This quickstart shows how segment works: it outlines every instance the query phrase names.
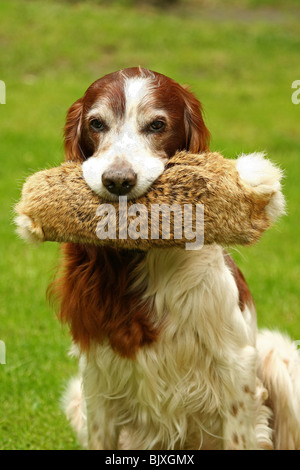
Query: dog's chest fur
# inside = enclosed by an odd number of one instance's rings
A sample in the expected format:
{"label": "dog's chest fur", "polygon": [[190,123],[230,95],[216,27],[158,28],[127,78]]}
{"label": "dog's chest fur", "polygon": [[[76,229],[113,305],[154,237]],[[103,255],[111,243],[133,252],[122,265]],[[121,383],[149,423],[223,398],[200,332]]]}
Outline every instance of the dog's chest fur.
{"label": "dog's chest fur", "polygon": [[[160,331],[157,341],[140,349],[134,359],[123,358],[113,351],[108,342],[91,348],[88,362],[82,360],[84,388],[89,413],[97,414],[100,409],[106,409],[105,421],[117,427],[124,425],[130,427],[131,441],[130,446],[146,448],[178,448],[184,443],[192,448],[201,447],[218,447],[217,437],[222,435],[222,412],[229,407],[224,401],[224,389],[233,388],[236,375],[240,375],[241,348],[251,343],[250,326],[239,308],[238,291],[233,277],[225,262],[222,249],[217,246],[208,246],[199,251],[171,250],[150,250],[137,269],[136,283],[148,283],[144,295],[153,299],[153,321]],[[95,421],[101,422],[100,416]]]}

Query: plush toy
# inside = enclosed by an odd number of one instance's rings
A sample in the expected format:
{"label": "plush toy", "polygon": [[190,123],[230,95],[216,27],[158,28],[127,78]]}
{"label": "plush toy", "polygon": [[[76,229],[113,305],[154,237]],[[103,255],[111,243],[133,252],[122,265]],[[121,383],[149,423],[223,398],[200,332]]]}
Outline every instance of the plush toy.
{"label": "plush toy", "polygon": [[283,173],[261,154],[254,154],[242,156],[235,160],[226,159],[218,153],[192,154],[180,152],[170,159],[164,172],[152,185],[146,193],[137,199],[127,201],[125,196],[115,201],[105,200],[93,192],[83,179],[81,163],[67,162],[58,167],[38,172],[29,177],[23,187],[21,200],[16,206],[18,233],[24,238],[30,241],[53,241],[115,246],[121,248],[146,250],[152,247],[184,247],[192,249],[198,248],[201,243],[209,244],[216,243],[226,246],[238,244],[243,245],[256,243],[263,233],[284,211],[284,202],[280,182]]}

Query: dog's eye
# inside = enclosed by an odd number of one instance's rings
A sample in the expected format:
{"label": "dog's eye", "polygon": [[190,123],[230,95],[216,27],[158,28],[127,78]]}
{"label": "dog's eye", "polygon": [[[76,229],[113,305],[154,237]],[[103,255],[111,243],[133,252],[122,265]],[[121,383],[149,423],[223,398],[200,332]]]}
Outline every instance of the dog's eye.
{"label": "dog's eye", "polygon": [[94,119],[90,121],[90,125],[91,129],[97,132],[104,131],[106,128],[105,124],[99,119]]}
{"label": "dog's eye", "polygon": [[166,125],[164,121],[160,120],[155,120],[150,124],[149,129],[151,131],[155,131],[153,132],[159,131],[165,128]]}

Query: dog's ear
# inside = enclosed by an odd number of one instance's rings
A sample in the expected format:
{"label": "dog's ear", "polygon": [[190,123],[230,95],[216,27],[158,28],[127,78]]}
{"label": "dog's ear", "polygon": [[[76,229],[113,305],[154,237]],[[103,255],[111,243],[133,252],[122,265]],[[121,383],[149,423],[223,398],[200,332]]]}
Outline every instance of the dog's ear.
{"label": "dog's ear", "polygon": [[66,122],[64,129],[64,139],[65,159],[75,161],[84,161],[84,156],[83,151],[81,147],[80,141],[82,121],[83,102],[83,98],[80,98],[70,107],[67,113]]}
{"label": "dog's ear", "polygon": [[185,110],[185,119],[186,141],[186,150],[192,153],[200,153],[209,150],[210,133],[207,128],[204,122],[202,112],[202,105],[193,94],[187,88],[183,88],[184,92],[183,98],[184,97],[186,109]]}

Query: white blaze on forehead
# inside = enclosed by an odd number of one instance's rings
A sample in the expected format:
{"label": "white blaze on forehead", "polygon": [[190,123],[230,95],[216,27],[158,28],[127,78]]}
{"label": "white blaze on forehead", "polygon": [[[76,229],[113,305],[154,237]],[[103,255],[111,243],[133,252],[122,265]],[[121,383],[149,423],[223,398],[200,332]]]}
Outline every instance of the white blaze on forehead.
{"label": "white blaze on forehead", "polygon": [[125,83],[125,88],[124,90],[126,106],[126,115],[130,116],[136,111],[138,107],[145,99],[149,94],[150,85],[152,80],[150,77],[145,78],[143,77],[136,77],[134,78],[128,78]]}

